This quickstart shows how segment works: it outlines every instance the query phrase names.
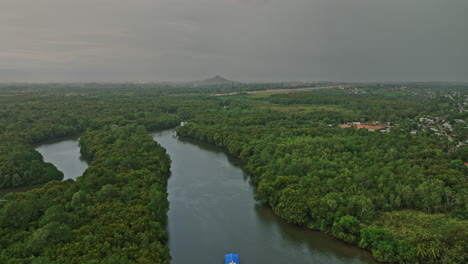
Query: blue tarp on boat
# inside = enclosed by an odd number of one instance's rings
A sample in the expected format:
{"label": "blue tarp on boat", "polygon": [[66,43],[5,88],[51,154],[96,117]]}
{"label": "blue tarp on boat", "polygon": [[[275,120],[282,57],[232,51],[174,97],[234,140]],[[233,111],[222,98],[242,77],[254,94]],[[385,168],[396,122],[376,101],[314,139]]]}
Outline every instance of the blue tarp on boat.
{"label": "blue tarp on boat", "polygon": [[225,264],[239,264],[239,258],[237,254],[226,254],[225,257]]}

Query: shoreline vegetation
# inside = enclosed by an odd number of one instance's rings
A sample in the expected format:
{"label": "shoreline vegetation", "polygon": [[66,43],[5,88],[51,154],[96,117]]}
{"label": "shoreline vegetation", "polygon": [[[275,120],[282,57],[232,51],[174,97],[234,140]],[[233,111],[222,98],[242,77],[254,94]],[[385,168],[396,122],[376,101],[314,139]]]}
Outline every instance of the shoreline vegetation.
{"label": "shoreline vegetation", "polygon": [[[369,250],[378,261],[405,263],[463,263],[467,261],[468,211],[468,170],[464,163],[468,161],[467,133],[468,113],[463,107],[467,102],[468,86],[461,84],[414,84],[357,84],[341,89],[320,89],[277,94],[242,94],[214,97],[209,94],[282,88],[276,84],[241,86],[175,87],[153,84],[86,84],[0,85],[0,137],[0,188],[28,185],[49,182],[42,188],[24,193],[6,194],[0,204],[0,262],[54,263],[79,253],[71,248],[87,248],[91,251],[81,257],[81,263],[169,263],[167,235],[164,228],[167,205],[166,183],[170,161],[162,148],[152,141],[146,131],[176,127],[184,119],[189,123],[176,129],[182,136],[217,145],[242,160],[258,186],[256,199],[268,205],[281,217],[292,223],[329,233],[340,239]],[[82,132],[80,142],[84,156],[91,160],[91,167],[79,179],[60,182],[63,176],[53,165],[44,162],[32,145],[40,142]],[[386,133],[338,126],[351,122],[391,124],[391,129]],[[110,229],[91,219],[102,217],[101,221],[118,224]],[[111,236],[117,244],[108,242]]]}
{"label": "shoreline vegetation", "polygon": [[[317,223],[303,221],[307,216],[308,209],[304,207],[296,210],[299,205],[295,202],[301,199],[298,195],[294,196],[288,194],[281,197],[270,197],[283,191],[268,190],[270,194],[264,194],[266,187],[259,184],[259,176],[254,174],[255,168],[249,167],[249,161],[235,152],[230,152],[226,146],[214,143],[208,134],[200,138],[189,134],[194,132],[178,126],[177,131],[179,135],[199,141],[214,144],[241,160],[244,168],[249,174],[256,186],[256,199],[267,205],[274,211],[276,215],[288,222],[293,223],[314,230],[321,231],[345,242],[369,251],[379,261],[387,263],[432,263],[438,257],[444,254],[440,249],[451,250],[446,245],[442,245],[440,239],[452,239],[457,242],[453,249],[461,251],[452,252],[455,262],[446,255],[442,263],[463,263],[466,253],[463,247],[467,231],[466,221],[461,221],[443,214],[426,213],[407,209],[391,212],[385,212],[381,214],[374,212],[375,218],[375,224],[371,223],[370,218],[365,220],[349,215],[344,215],[340,217],[332,216],[326,216],[336,220],[331,224],[324,221]],[[285,177],[281,177],[279,185],[298,184],[300,179],[293,177]],[[290,203],[277,206],[270,204],[272,199]],[[332,208],[327,204],[326,212],[333,215],[337,210],[344,209]],[[369,210],[361,206],[360,211]],[[349,202],[341,200],[342,204]],[[275,181],[273,186],[278,185]]]}
{"label": "shoreline vegetation", "polygon": [[82,155],[90,162],[90,167],[76,181],[68,180],[63,182],[53,181],[46,184],[41,188],[24,193],[10,193],[4,197],[6,201],[1,207],[0,215],[1,251],[0,261],[6,263],[18,262],[47,263],[169,263],[170,259],[165,228],[168,206],[166,185],[170,172],[170,159],[163,148],[153,141],[143,126],[129,125],[117,128],[105,128],[97,130],[89,130],[82,135],[80,142]]}

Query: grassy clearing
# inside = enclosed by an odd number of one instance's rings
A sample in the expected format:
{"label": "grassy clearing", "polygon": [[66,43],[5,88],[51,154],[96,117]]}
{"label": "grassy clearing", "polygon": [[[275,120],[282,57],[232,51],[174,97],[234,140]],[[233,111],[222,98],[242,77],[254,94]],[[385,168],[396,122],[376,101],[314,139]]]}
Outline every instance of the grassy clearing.
{"label": "grassy clearing", "polygon": [[269,92],[271,93],[254,93],[246,95],[247,97],[252,99],[259,98],[265,98],[278,93]]}
{"label": "grassy clearing", "polygon": [[338,110],[334,107],[326,106],[261,106],[257,108],[264,109],[268,109],[282,111],[287,111],[306,110],[320,110],[333,111]]}

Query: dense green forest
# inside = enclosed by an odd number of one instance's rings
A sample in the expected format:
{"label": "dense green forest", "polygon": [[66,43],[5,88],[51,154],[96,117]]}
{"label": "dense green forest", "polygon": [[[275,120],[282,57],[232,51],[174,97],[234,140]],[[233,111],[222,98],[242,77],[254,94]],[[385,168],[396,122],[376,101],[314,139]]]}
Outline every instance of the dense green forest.
{"label": "dense green forest", "polygon": [[[468,237],[467,212],[467,170],[461,159],[466,160],[466,147],[455,147],[453,143],[424,131],[421,136],[409,133],[411,129],[417,128],[418,124],[412,121],[428,115],[451,116],[450,105],[439,98],[432,99],[418,94],[410,97],[404,89],[373,89],[363,95],[337,90],[290,93],[264,96],[247,96],[240,100],[233,100],[231,106],[221,111],[211,111],[192,119],[188,124],[176,130],[181,135],[216,144],[226,149],[243,160],[258,186],[256,198],[272,207],[276,213],[290,222],[331,233],[336,237],[370,250],[378,260],[388,262],[414,263],[421,262],[463,263],[467,261],[466,237]],[[384,133],[365,129],[341,128],[337,125],[352,121],[393,124],[392,130]],[[458,137],[467,139],[465,128]]]}
{"label": "dense green forest", "polygon": [[[62,263],[67,258],[79,263],[170,263],[164,227],[167,208],[166,180],[169,175],[169,156],[148,136],[147,131],[178,126],[182,120],[188,123],[176,129],[179,135],[218,145],[240,158],[257,187],[256,199],[268,205],[280,216],[292,223],[330,233],[335,237],[369,250],[380,261],[406,263],[465,263],[468,259],[466,240],[468,236],[468,171],[464,163],[468,161],[468,115],[464,108],[468,94],[467,85],[437,84],[354,84],[342,89],[329,89],[282,93],[239,94],[228,96],[211,96],[215,94],[291,87],[279,84],[197,87],[147,84],[78,84],[4,85],[0,87],[0,188],[50,182],[42,188],[24,193],[11,193],[0,199],[0,263]],[[80,142],[82,153],[91,163],[91,167],[75,181],[58,182],[64,177],[53,165],[45,163],[33,145],[46,140],[77,134],[82,134]],[[357,124],[372,125],[377,129],[357,129]],[[345,129],[342,124],[352,124]]]}
{"label": "dense green forest", "polygon": [[105,128],[98,130],[89,130],[82,135],[80,142],[83,155],[92,163],[84,175],[75,181],[69,180],[64,182],[52,181],[42,188],[24,193],[12,193],[5,196],[0,208],[0,262],[9,263],[170,263],[169,251],[166,245],[167,235],[164,229],[168,207],[166,184],[169,175],[170,159],[163,148],[153,141],[143,126],[130,125],[117,128]]}
{"label": "dense green forest", "polygon": [[[40,154],[34,150],[33,144],[47,140],[67,136],[79,134],[90,128],[96,129],[108,125],[116,125],[139,124],[143,125],[149,130],[160,128],[174,127],[180,123],[180,118],[176,115],[170,105],[164,108],[160,102],[143,98],[131,100],[118,89],[113,91],[103,89],[82,89],[70,90],[66,87],[48,88],[21,86],[19,87],[1,89],[0,105],[0,188],[43,183],[53,180],[61,180],[64,176],[50,164],[43,163]],[[25,88],[30,90],[23,92]]]}

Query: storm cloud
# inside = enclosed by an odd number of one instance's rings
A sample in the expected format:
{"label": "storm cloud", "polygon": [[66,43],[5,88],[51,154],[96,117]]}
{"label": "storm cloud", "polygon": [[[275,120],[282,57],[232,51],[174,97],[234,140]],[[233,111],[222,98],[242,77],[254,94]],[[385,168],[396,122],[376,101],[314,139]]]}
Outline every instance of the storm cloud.
{"label": "storm cloud", "polygon": [[239,81],[468,81],[468,0],[212,0],[0,0],[0,82],[21,81],[182,81],[203,79],[217,74]]}

